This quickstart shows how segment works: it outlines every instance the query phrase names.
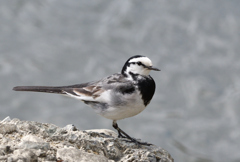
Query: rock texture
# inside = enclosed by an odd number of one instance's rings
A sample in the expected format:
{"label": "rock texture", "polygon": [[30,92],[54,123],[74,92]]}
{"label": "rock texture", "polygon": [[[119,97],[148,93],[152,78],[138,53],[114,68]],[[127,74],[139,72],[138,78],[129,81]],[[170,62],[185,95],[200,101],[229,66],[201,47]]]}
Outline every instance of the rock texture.
{"label": "rock texture", "polygon": [[126,140],[117,138],[117,134],[110,130],[91,130],[83,131],[77,130],[75,126],[69,125],[63,128],[60,128],[52,124],[41,123],[30,121],[21,121],[18,119],[10,119],[9,117],[0,122],[0,161],[7,161],[11,162],[20,161],[29,161],[33,162],[42,161],[56,161],[60,162],[81,161],[107,162],[122,161],[140,161],[163,162],[173,162],[173,160],[168,152],[163,149],[153,145],[151,146],[144,146],[129,142]]}

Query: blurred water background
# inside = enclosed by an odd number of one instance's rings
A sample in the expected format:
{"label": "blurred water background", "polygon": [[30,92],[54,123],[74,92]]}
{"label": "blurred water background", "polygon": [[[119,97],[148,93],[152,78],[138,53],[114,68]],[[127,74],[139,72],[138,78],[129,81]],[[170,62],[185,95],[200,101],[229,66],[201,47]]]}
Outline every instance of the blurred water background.
{"label": "blurred water background", "polygon": [[167,0],[150,1],[140,0],[90,0],[0,0],[0,121],[7,116],[24,120],[51,123],[61,126],[72,124],[83,130],[104,128],[112,129],[112,121],[96,115],[92,109],[77,100],[58,95],[38,93],[16,92],[12,91],[12,87],[19,85],[44,85],[55,86],[68,85],[96,80],[119,71],[127,59],[134,55],[143,55],[148,56],[156,67],[160,68],[162,72],[152,72],[151,74],[157,85],[156,93],[150,105],[140,115],[118,122],[120,127],[132,136],[155,144],[169,151],[175,160],[181,162],[235,162],[240,161],[240,56],[240,1],[236,0],[183,0],[179,1]]}

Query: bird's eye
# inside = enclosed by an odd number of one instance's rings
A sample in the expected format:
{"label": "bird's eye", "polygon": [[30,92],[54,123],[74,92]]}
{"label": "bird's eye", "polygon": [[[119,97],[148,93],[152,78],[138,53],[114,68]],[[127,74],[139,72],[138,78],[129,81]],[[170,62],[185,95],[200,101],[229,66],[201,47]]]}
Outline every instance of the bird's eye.
{"label": "bird's eye", "polygon": [[139,61],[136,63],[139,65],[143,64]]}

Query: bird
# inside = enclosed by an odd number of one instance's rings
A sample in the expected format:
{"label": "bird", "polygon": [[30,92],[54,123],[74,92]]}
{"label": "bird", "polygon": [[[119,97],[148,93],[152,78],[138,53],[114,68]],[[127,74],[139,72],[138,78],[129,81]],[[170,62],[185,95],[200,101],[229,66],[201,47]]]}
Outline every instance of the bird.
{"label": "bird", "polygon": [[101,79],[97,81],[93,81],[85,83],[72,85],[68,86],[17,86],[12,89],[18,91],[27,91],[38,92],[53,93],[65,95],[69,96],[82,101],[86,104],[93,108],[96,113],[104,117],[113,121],[112,124],[113,128],[117,130],[118,134],[118,138],[127,138],[130,142],[134,142],[138,144],[147,145],[152,145],[146,142],[142,142],[130,136],[125,132],[118,126],[117,121],[122,119],[131,117],[136,115],[143,111],[150,102],[155,92],[156,85],[154,79],[149,75],[150,71],[160,71],[159,69],[153,66],[152,61],[148,57],[140,55],[136,55],[131,57],[127,60],[122,68],[121,72],[115,73]]}

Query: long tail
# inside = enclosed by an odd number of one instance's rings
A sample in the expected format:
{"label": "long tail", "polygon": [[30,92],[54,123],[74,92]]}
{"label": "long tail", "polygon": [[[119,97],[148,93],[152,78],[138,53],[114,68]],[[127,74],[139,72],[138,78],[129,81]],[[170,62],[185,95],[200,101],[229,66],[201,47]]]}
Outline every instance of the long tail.
{"label": "long tail", "polygon": [[24,91],[39,92],[54,93],[63,94],[67,94],[65,93],[67,92],[63,91],[64,87],[58,87],[42,86],[16,86],[18,87],[14,87],[13,90],[18,91]]}

